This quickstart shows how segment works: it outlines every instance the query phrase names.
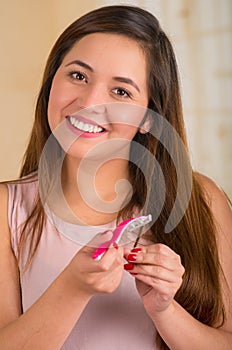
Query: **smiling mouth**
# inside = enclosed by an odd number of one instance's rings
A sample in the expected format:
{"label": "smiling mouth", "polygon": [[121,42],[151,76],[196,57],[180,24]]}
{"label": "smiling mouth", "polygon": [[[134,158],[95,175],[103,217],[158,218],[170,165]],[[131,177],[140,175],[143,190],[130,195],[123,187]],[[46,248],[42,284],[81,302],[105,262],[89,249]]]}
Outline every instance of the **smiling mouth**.
{"label": "smiling mouth", "polygon": [[71,116],[69,116],[68,119],[72,126],[79,130],[84,132],[96,134],[96,133],[100,133],[105,131],[107,130],[97,125],[93,125],[93,124],[86,123]]}

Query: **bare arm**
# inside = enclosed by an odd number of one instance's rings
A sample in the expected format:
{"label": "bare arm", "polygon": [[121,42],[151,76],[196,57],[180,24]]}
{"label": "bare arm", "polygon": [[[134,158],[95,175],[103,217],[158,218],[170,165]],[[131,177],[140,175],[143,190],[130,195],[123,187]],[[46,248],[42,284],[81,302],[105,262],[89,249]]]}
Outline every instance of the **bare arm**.
{"label": "bare arm", "polygon": [[20,295],[19,274],[16,259],[13,252],[11,248],[10,235],[8,224],[7,215],[7,206],[8,196],[7,189],[4,185],[0,185],[0,303],[2,304],[0,307],[0,328],[17,318],[18,318],[21,313],[21,299]]}
{"label": "bare arm", "polygon": [[[7,222],[7,191],[4,186],[0,186],[0,288],[0,308],[1,312],[0,321],[0,348],[3,350],[33,349],[56,350],[60,349],[75,324],[79,318],[91,297],[98,292],[103,292],[108,293],[114,290],[120,282],[123,270],[123,254],[122,250],[110,249],[100,262],[96,262],[91,259],[91,247],[85,247],[78,253],[67,267],[51,285],[35,304],[23,314],[21,314],[21,306],[20,287],[16,260],[12,251],[10,241],[10,234]],[[114,276],[112,284],[112,275]]]}
{"label": "bare arm", "polygon": [[[209,193],[211,206],[217,227],[217,234],[219,253],[222,268],[228,285],[223,285],[225,310],[226,314],[226,321],[223,326],[219,329],[207,326],[198,321],[193,317],[173,299],[176,292],[180,286],[183,273],[179,257],[168,247],[164,245],[153,245],[142,248],[142,252],[137,254],[136,264],[133,270],[136,275],[138,289],[143,299],[144,304],[159,333],[171,350],[202,350],[206,349],[217,350],[230,350],[232,345],[232,237],[232,215],[230,206],[224,193],[210,180],[204,177],[200,177],[200,180],[208,193]],[[143,264],[147,264],[146,268]]]}
{"label": "bare arm", "polygon": [[230,350],[232,345],[232,258],[232,215],[231,208],[224,193],[210,180],[201,176],[201,180],[207,191],[211,199],[211,206],[217,227],[219,254],[222,268],[228,285],[223,285],[224,295],[224,299],[226,318],[224,325],[219,329],[206,326],[199,322],[190,315],[174,301],[169,308],[163,313],[158,314],[154,321],[161,335],[167,342],[172,350],[180,350],[184,349],[193,350],[209,349],[216,350]]}

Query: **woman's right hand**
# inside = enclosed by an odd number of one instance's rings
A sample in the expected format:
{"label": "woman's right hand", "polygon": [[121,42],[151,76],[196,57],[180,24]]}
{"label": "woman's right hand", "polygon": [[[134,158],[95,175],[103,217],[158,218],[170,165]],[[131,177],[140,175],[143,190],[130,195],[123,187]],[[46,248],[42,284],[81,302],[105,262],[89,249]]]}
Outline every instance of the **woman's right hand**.
{"label": "woman's right hand", "polygon": [[112,231],[108,231],[105,233],[96,235],[93,240],[92,240],[77,253],[67,267],[66,271],[69,275],[70,282],[72,286],[90,297],[99,293],[111,293],[117,288],[120,283],[124,269],[123,254],[123,248],[121,247],[111,245],[100,261],[95,261],[92,257],[95,250],[103,241],[108,241],[112,236]]}

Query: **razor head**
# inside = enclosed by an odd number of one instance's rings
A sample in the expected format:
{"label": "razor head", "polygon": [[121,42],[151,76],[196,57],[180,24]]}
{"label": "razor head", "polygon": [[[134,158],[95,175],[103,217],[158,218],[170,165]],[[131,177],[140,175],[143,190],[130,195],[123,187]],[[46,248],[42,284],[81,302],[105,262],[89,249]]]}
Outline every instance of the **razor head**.
{"label": "razor head", "polygon": [[142,216],[123,221],[121,224],[119,224],[113,232],[113,234],[112,238],[108,241],[101,244],[95,251],[93,255],[93,259],[97,261],[99,261],[108,249],[112,243],[119,243],[122,245],[126,244],[133,241],[137,242],[139,238],[142,233],[142,228],[147,224],[152,221],[152,215],[148,214],[150,215],[144,216]]}
{"label": "razor head", "polygon": [[143,228],[143,227],[152,221],[152,215],[150,214],[146,216],[142,216],[131,219],[125,223],[125,222],[118,226],[118,229],[122,224],[123,226],[118,234],[118,236],[116,239],[116,243],[119,243],[123,245],[133,241],[136,241],[140,235],[145,231],[141,229]]}
{"label": "razor head", "polygon": [[150,222],[152,221],[152,215],[150,214],[146,216],[141,216],[134,219],[129,223],[128,222],[127,230],[130,232],[136,230],[136,229],[144,226]]}

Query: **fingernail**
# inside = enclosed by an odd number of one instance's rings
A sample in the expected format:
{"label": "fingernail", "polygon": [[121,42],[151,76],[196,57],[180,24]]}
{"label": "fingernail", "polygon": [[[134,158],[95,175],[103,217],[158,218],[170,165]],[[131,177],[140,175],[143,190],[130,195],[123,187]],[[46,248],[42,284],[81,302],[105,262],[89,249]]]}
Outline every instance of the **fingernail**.
{"label": "fingernail", "polygon": [[118,244],[115,242],[113,242],[113,246],[117,251],[118,249]]}
{"label": "fingernail", "polygon": [[137,255],[135,254],[129,254],[127,258],[128,261],[136,261],[137,259]]}
{"label": "fingernail", "polygon": [[142,250],[141,248],[133,248],[131,251],[135,253],[139,253],[143,251]]}
{"label": "fingernail", "polygon": [[124,265],[124,269],[127,270],[133,270],[134,266],[134,264],[130,263],[128,263]]}

